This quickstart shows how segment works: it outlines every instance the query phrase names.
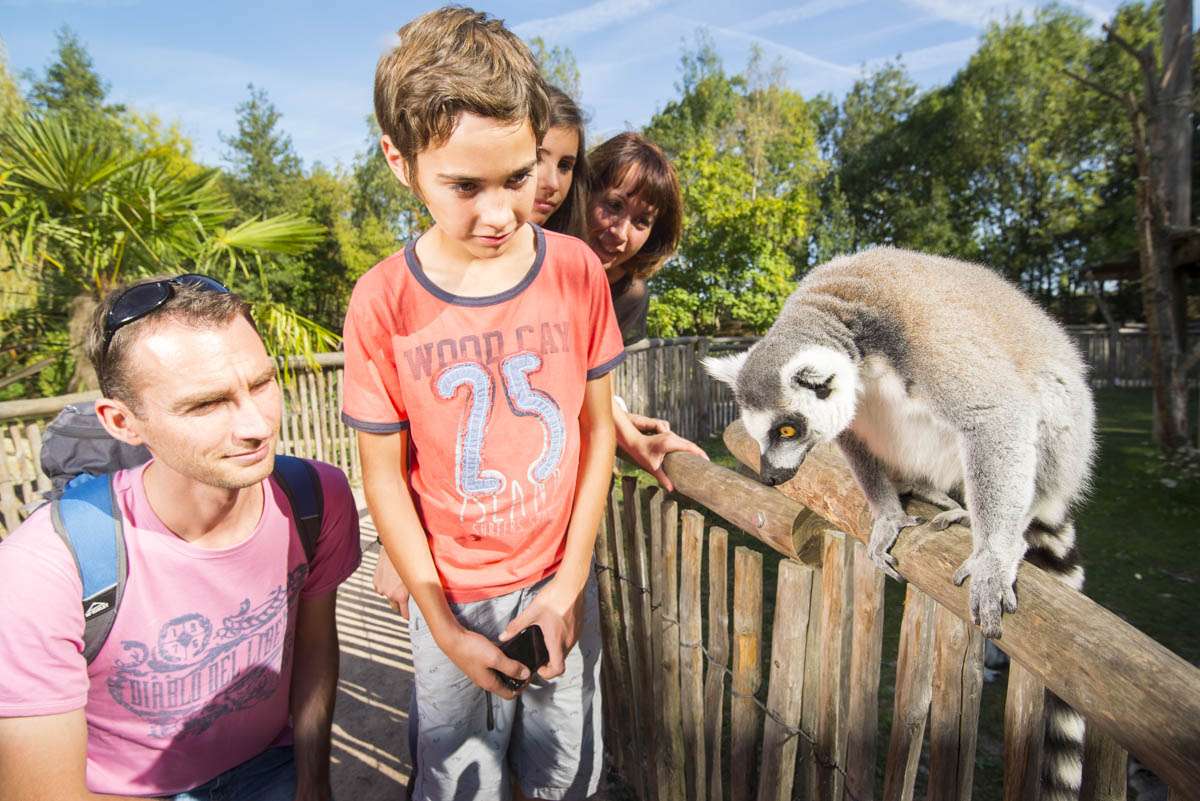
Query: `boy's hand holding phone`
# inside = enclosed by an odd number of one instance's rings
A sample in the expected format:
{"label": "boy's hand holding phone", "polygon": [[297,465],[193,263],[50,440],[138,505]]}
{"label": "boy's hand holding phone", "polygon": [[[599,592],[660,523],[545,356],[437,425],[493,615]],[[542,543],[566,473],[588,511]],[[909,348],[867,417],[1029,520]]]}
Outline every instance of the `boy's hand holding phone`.
{"label": "boy's hand holding phone", "polygon": [[446,637],[446,642],[438,642],[439,646],[450,660],[480,688],[508,700],[515,697],[515,691],[499,677],[502,673],[521,683],[527,681],[531,675],[531,671],[519,662],[506,656],[499,647],[483,636],[460,626],[456,631]]}
{"label": "boy's hand holding phone", "polygon": [[538,593],[530,603],[508,626],[500,637],[502,643],[513,638],[524,629],[536,625],[541,629],[545,642],[548,661],[537,673],[544,679],[551,679],[565,673],[565,657],[576,644],[579,634],[579,622],[582,616],[582,593],[575,593],[569,596],[563,587],[552,579]]}

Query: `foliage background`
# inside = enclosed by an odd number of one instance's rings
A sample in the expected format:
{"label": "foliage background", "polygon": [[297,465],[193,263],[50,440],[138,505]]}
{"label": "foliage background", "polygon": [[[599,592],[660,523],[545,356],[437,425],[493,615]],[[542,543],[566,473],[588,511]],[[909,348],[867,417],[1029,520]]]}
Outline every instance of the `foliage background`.
{"label": "foliage background", "polygon": [[[745,65],[725,65],[703,32],[683,43],[676,92],[643,129],[673,157],[683,184],[686,218],[682,248],[652,280],[651,335],[759,333],[769,326],[797,278],[814,264],[867,246],[894,245],[979,260],[1009,277],[1065,322],[1100,322],[1093,293],[1080,268],[1132,252],[1135,173],[1127,121],[1119,108],[1071,79],[1067,72],[1088,73],[1115,89],[1137,85],[1134,64],[1113,51],[1076,11],[1054,6],[991,25],[966,65],[945,84],[921,92],[898,60],[863,74],[843,98],[804,97],[788,85],[783,69],[756,50]],[[272,309],[278,351],[333,348],[351,288],[358,277],[430,223],[420,203],[392,177],[377,150],[378,130],[369,114],[364,118],[362,148],[350,164],[303,164],[267,91],[249,84],[220,165],[199,164],[177,124],[113,102],[82,41],[64,28],[43,72],[12,75],[0,59],[0,398],[54,394],[86,383],[71,330],[100,293],[123,275],[223,266],[225,276],[264,310]],[[102,153],[115,163],[137,162],[157,180],[75,188],[88,215],[117,208],[144,208],[145,224],[89,231],[90,246],[79,245],[80,216],[65,212],[60,191],[21,183],[21,143],[40,125],[70,137],[76,152]],[[163,226],[148,210],[173,186],[181,217],[197,229],[188,243],[182,226],[172,229],[178,243],[148,247],[134,260],[127,242]],[[529,42],[550,80],[578,96],[581,77],[572,51],[534,39]],[[1118,9],[1116,28],[1134,44],[1158,40],[1159,4],[1133,3]],[[1135,281],[1100,288],[1120,321],[1137,321],[1141,314]],[[37,237],[30,234],[32,200],[44,208]],[[243,225],[256,236],[229,239]]]}

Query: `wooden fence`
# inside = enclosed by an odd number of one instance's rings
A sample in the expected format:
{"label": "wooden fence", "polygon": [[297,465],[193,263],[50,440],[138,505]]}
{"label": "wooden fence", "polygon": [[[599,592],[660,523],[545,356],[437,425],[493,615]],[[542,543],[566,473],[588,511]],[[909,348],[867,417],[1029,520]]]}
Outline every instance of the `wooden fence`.
{"label": "wooden fence", "polygon": [[[983,641],[967,620],[966,591],[948,578],[970,551],[970,532],[960,527],[937,533],[925,526],[906,530],[892,551],[908,583],[897,659],[894,723],[888,735],[882,786],[876,781],[879,691],[882,654],[883,579],[864,554],[872,522],[863,497],[835,448],[815,448],[794,480],[776,490],[687,454],[671,454],[665,468],[680,492],[771,547],[778,555],[736,547],[730,574],[729,534],[654,490],[639,491],[629,478],[611,499],[597,548],[605,646],[606,723],[614,763],[644,801],[805,798],[858,801],[912,799],[924,741],[928,737],[928,799],[969,799],[978,731]],[[1019,573],[1020,609],[1005,618],[1002,646],[1012,657],[1005,717],[1006,799],[1035,799],[1041,748],[1043,683],[1089,718],[1084,800],[1123,798],[1125,748],[1171,784],[1176,798],[1200,798],[1200,671],[1086,598],[1026,564]],[[724,428],[729,451],[756,470],[758,450],[736,421],[732,397],[696,369],[697,358],[716,349],[746,344],[683,339],[650,342],[633,352],[616,375],[616,386],[633,410],[670,419],[684,435],[697,439]],[[332,462],[359,480],[355,439],[339,420],[342,356],[322,355],[318,372],[293,363],[298,377],[287,388],[279,449]],[[35,460],[46,422],[63,406],[86,396],[0,403],[0,506],[5,529],[10,531],[49,483]],[[764,621],[764,559],[777,561],[776,614]],[[934,509],[913,502],[909,513],[930,517]],[[764,662],[765,627],[769,623],[771,654]]]}
{"label": "wooden fence", "polygon": [[[753,340],[686,338],[670,340],[649,340],[632,348],[625,362],[615,370],[615,391],[625,399],[631,411],[672,421],[673,429],[690,439],[702,439],[719,432],[737,416],[731,392],[723,384],[711,380],[699,367],[698,359],[709,353],[743,347]],[[284,382],[284,406],[277,451],[330,462],[346,472],[353,484],[361,483],[356,437],[340,420],[344,357],[342,353],[318,354],[316,371],[301,359],[290,359],[288,366],[295,379]],[[41,494],[50,488],[50,481],[41,470],[38,458],[45,427],[65,405],[94,399],[96,392],[49,398],[0,402],[0,538],[15,527],[41,499]]]}
{"label": "wooden fence", "polygon": [[[927,525],[904,531],[892,552],[908,582],[897,654],[883,654],[883,577],[865,554],[872,521],[864,499],[837,449],[826,446],[813,451],[794,480],[776,490],[687,454],[670,454],[666,469],[678,491],[769,545],[777,572],[772,620],[764,620],[763,551],[737,546],[730,574],[728,532],[716,526],[705,531],[704,516],[629,478],[611,495],[597,547],[605,659],[606,733],[615,766],[642,801],[788,799],[909,801],[921,770],[929,800],[971,799],[982,694],[984,639],[969,621],[965,588],[954,587],[949,577],[970,552],[970,532],[959,526],[935,533]],[[1044,728],[1043,687],[1049,687],[1087,718],[1082,800],[1125,799],[1127,749],[1169,782],[1173,798],[1200,798],[1200,671],[1098,605],[1027,563],[1019,573],[1020,608],[1006,617],[1000,646],[1012,657],[1004,716],[1005,800],[1038,799]],[[894,721],[878,754],[881,663],[895,656]],[[757,470],[758,448],[738,422],[726,431],[726,445],[743,463]],[[937,510],[915,501],[908,513],[929,518]],[[770,655],[764,654],[765,626],[771,626]]]}

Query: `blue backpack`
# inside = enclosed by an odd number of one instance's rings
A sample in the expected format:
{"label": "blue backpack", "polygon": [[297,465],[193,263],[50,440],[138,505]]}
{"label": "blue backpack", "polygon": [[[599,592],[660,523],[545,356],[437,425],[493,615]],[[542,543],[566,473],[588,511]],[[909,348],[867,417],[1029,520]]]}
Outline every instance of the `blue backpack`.
{"label": "blue backpack", "polygon": [[[54,489],[48,492],[53,526],[74,558],[83,585],[82,600],[85,624],[84,656],[89,665],[103,646],[115,620],[126,587],[128,563],[126,555],[122,516],[115,509],[111,481],[113,472],[144,463],[151,456],[145,448],[135,448],[110,437],[96,418],[92,402],[65,407],[47,428],[40,456],[43,472],[53,481]],[[311,564],[320,532],[323,513],[323,497],[319,476],[309,462],[293,456],[276,455],[273,476],[288,498],[306,557]]]}

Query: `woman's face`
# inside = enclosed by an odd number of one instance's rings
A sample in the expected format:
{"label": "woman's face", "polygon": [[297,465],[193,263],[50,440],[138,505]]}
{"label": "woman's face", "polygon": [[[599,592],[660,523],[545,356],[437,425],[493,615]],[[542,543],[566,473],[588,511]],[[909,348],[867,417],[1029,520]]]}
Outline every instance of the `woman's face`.
{"label": "woman's face", "polygon": [[632,191],[639,177],[634,170],[629,170],[620,185],[596,190],[589,199],[588,210],[588,243],[599,258],[611,281],[620,278],[624,273],[623,265],[635,256],[645,244],[653,229],[656,217],[656,209]]}
{"label": "woman's face", "polygon": [[561,206],[571,189],[579,145],[579,133],[571,126],[554,126],[546,132],[542,144],[538,149],[537,188],[531,220],[541,226]]}

